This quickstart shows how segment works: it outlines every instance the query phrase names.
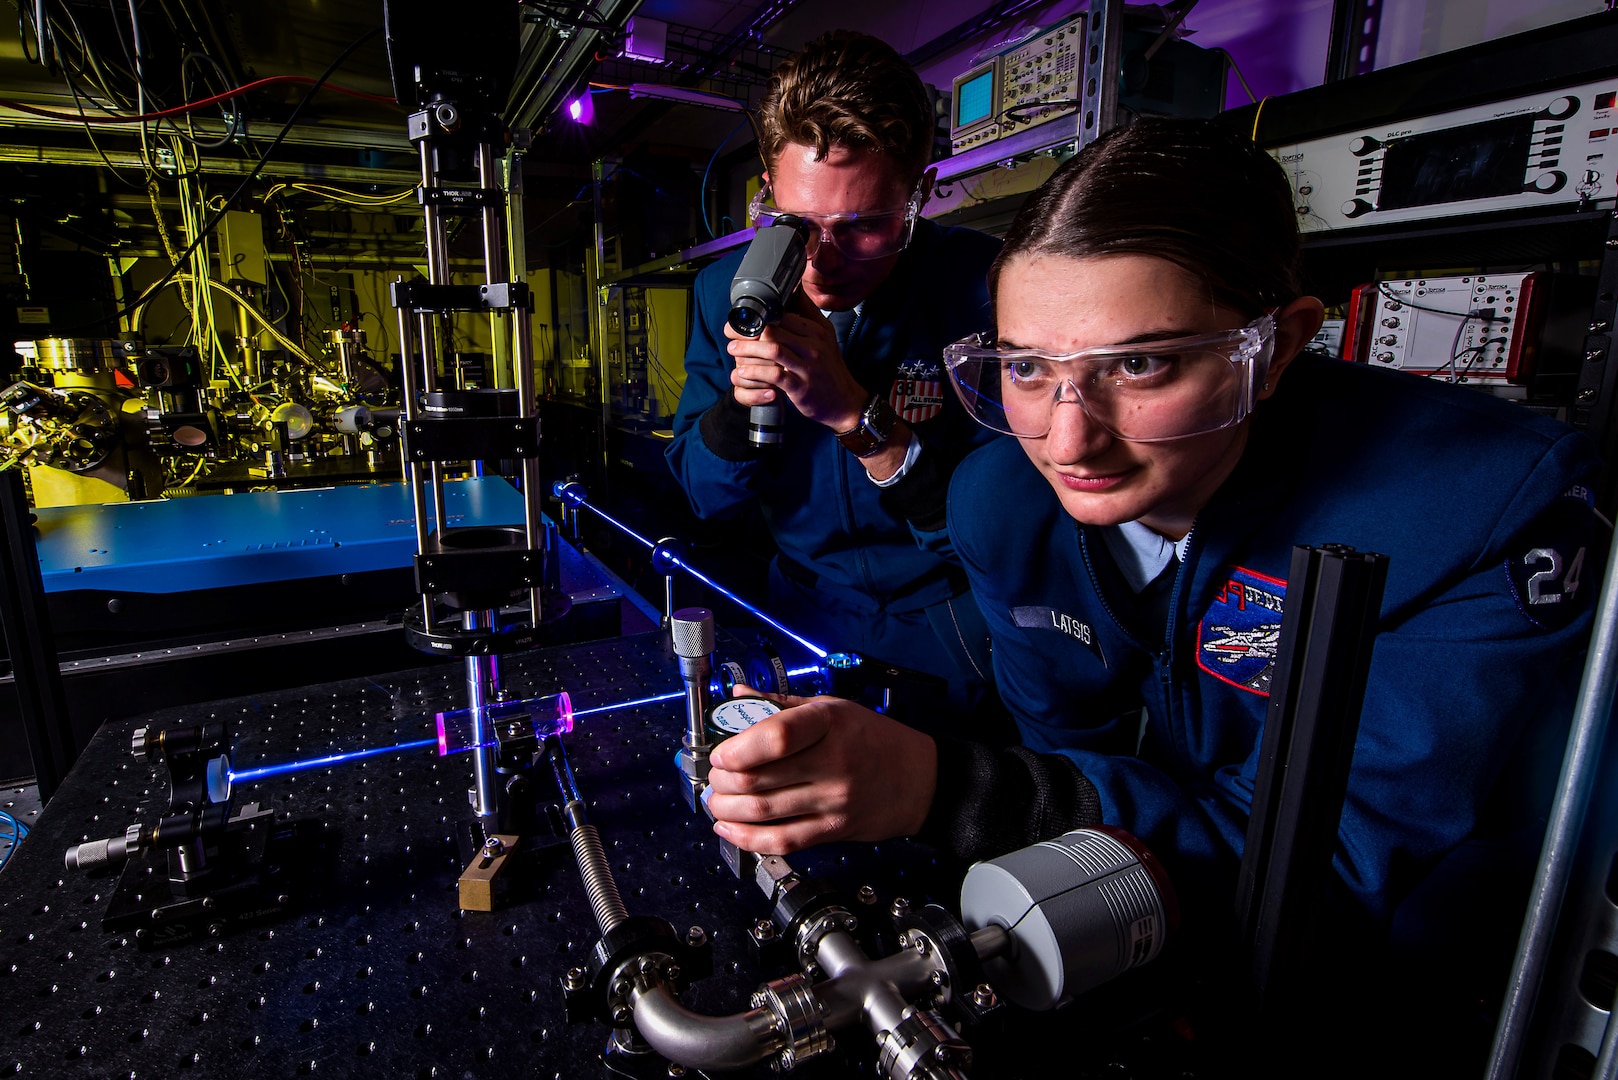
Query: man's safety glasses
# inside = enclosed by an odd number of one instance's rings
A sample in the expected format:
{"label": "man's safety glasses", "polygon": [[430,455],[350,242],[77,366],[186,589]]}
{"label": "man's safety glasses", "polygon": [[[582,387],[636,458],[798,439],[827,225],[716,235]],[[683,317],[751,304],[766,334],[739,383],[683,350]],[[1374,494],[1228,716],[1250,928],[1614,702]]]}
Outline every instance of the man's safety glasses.
{"label": "man's safety glasses", "polygon": [[979,334],[946,347],[944,359],[957,393],[971,416],[992,430],[1024,438],[1041,438],[1051,430],[1055,407],[1062,402],[1079,404],[1086,416],[1120,439],[1141,442],[1165,441],[1197,435],[1238,424],[1252,411],[1272,357],[1275,323],[1269,313],[1243,328],[1212,334],[1127,345],[1095,347],[1068,354],[1052,354],[1033,349],[999,347]]}
{"label": "man's safety glasses", "polygon": [[813,260],[819,242],[831,243],[844,258],[855,261],[868,261],[895,255],[908,245],[912,237],[916,219],[925,200],[919,186],[902,208],[887,210],[829,214],[775,207],[770,187],[767,183],[755,195],[749,206],[749,218],[759,227],[768,227],[779,215],[790,214],[813,224],[808,245],[808,257]]}

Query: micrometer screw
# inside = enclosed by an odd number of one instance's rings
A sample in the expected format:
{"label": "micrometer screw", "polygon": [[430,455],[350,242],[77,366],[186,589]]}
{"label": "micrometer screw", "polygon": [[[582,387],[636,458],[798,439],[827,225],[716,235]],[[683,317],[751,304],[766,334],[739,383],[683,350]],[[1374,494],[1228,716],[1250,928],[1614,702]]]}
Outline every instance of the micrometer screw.
{"label": "micrometer screw", "polygon": [[996,996],[989,983],[979,983],[975,989],[973,995],[973,1002],[980,1007],[987,1008],[993,1006],[996,1001]]}

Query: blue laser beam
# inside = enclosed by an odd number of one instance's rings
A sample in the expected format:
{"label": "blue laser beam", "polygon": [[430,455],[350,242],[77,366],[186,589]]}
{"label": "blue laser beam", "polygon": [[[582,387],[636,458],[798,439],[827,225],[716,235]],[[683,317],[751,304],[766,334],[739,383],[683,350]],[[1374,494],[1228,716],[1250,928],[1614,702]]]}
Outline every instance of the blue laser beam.
{"label": "blue laser beam", "polygon": [[613,704],[582,710],[576,710],[572,713],[575,719],[584,716],[668,701],[685,697],[685,691],[681,689],[662,694],[626,702]]}
{"label": "blue laser beam", "polygon": [[[349,762],[386,754],[397,753],[438,746],[437,737],[329,755],[321,757],[229,772],[231,785],[255,782],[275,777]],[[684,697],[684,689],[663,694],[576,711],[572,715],[577,717],[608,712],[662,702]],[[470,744],[450,752],[457,753],[479,748],[479,744]],[[481,746],[492,746],[497,744],[489,741]],[[431,717],[421,717],[422,722],[428,722]]]}
{"label": "blue laser beam", "polygon": [[651,550],[655,550],[657,545],[653,542],[640,535],[624,524],[588,502],[581,502],[580,505],[584,506],[629,537],[637,541]]}
{"label": "blue laser beam", "polygon": [[339,764],[385,754],[407,752],[411,750],[437,746],[436,737],[386,746],[334,754],[318,758],[260,767],[239,772],[232,770],[229,775],[231,784],[255,782],[273,777],[320,767]]}
{"label": "blue laser beam", "polygon": [[771,626],[799,643],[821,659],[825,659],[829,653],[787,627],[763,611],[680,559],[677,555],[642,536],[626,525],[606,513],[582,497],[582,488],[570,484],[571,491],[558,490],[558,495],[575,508],[587,509],[626,535],[668,560],[671,565],[686,572]]}
{"label": "blue laser beam", "polygon": [[717,591],[773,627],[790,637],[822,659],[828,656],[828,652],[791,630],[769,615],[682,561],[677,556],[669,555],[670,561],[677,566]]}

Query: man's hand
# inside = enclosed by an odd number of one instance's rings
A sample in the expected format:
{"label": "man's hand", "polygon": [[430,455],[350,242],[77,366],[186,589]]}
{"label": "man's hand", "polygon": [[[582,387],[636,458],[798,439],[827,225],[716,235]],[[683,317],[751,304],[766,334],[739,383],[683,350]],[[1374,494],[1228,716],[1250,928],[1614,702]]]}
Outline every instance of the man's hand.
{"label": "man's hand", "polygon": [[801,698],[771,695],[787,709],[724,741],[711,755],[710,791],[705,797],[718,835],[749,851],[782,854],[837,840],[874,841],[917,833],[929,812],[936,786],[937,750],[931,737],[849,701],[830,697]]}
{"label": "man's hand", "polygon": [[723,330],[729,340],[728,351],[737,364],[731,376],[737,402],[747,406],[774,403],[777,393],[784,393],[800,414],[839,433],[856,427],[870,394],[849,372],[836,340],[836,334],[829,321],[798,290],[794,295],[791,307],[778,323],[768,326],[757,340],[743,337],[727,324]]}

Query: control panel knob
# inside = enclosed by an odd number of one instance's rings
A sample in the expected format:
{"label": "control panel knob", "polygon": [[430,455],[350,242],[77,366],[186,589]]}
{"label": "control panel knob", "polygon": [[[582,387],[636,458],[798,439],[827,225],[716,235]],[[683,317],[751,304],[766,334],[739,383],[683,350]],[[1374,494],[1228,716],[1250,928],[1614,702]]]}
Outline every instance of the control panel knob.
{"label": "control panel knob", "polygon": [[1401,321],[1396,317],[1389,317],[1381,320],[1382,325],[1391,329],[1393,328],[1397,328],[1401,325]]}
{"label": "control panel knob", "polygon": [[1357,136],[1350,141],[1349,148],[1351,154],[1357,157],[1362,157],[1381,147],[1381,142],[1373,137],[1366,135]]}
{"label": "control panel knob", "polygon": [[1374,206],[1367,200],[1360,198],[1356,198],[1347,201],[1342,204],[1340,211],[1344,217],[1352,219],[1374,210]]}
{"label": "control panel knob", "polygon": [[1383,363],[1390,364],[1394,362],[1395,356],[1390,352],[1384,352],[1377,355],[1376,359]]}
{"label": "control panel knob", "polygon": [[1386,335],[1378,339],[1378,342],[1383,345],[1391,346],[1398,343],[1398,338],[1392,334]]}
{"label": "control panel knob", "polygon": [[1564,120],[1576,114],[1580,105],[1579,99],[1575,96],[1565,95],[1556,99],[1542,111],[1541,115],[1547,119],[1556,120]]}
{"label": "control panel knob", "polygon": [[1559,170],[1546,170],[1539,173],[1530,183],[1530,189],[1536,192],[1544,194],[1555,193],[1567,185],[1567,174]]}

